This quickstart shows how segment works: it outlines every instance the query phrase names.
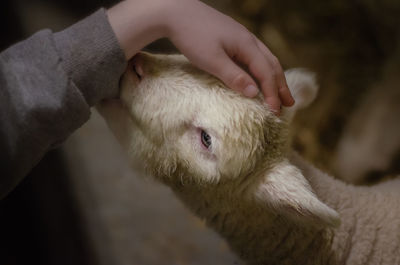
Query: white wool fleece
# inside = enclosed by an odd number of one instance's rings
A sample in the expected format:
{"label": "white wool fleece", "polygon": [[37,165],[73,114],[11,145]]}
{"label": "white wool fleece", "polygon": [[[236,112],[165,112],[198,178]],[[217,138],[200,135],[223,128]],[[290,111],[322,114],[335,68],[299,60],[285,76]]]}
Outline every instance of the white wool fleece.
{"label": "white wool fleece", "polygon": [[150,174],[170,187],[191,210],[225,238],[233,250],[248,264],[400,264],[400,193],[386,193],[384,189],[358,188],[344,184],[319,171],[291,152],[288,146],[288,125],[296,110],[309,104],[315,97],[317,90],[313,75],[305,70],[297,69],[286,72],[288,84],[296,100],[296,106],[283,110],[281,118],[275,117],[261,98],[249,99],[227,88],[217,79],[195,68],[182,55],[155,55],[141,53],[130,64],[122,80],[120,100],[105,102],[97,107],[132,160],[140,159]]}

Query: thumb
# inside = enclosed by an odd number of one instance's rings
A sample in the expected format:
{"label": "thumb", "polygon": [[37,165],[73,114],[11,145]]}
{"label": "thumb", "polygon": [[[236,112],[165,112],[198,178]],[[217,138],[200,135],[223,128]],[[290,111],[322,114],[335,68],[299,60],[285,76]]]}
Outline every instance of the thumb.
{"label": "thumb", "polygon": [[254,97],[260,92],[256,84],[252,77],[236,64],[226,53],[222,53],[218,58],[213,58],[213,65],[209,72],[217,77],[222,81],[229,87],[234,90],[243,94],[248,97]]}

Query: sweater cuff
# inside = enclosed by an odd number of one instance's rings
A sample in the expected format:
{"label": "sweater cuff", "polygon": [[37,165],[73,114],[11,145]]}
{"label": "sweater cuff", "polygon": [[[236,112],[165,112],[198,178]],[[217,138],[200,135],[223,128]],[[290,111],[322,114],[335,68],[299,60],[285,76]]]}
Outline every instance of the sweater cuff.
{"label": "sweater cuff", "polygon": [[101,9],[88,17],[60,32],[54,34],[55,43],[62,59],[65,70],[72,80],[82,93],[90,107],[105,98],[116,97],[119,91],[119,80],[126,68],[127,63],[125,56],[109,23],[105,9]]}

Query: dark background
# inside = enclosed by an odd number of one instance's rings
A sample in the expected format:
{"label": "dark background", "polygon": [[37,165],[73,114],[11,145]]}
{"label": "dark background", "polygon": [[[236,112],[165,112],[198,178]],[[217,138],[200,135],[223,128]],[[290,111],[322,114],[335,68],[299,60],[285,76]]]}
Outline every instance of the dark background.
{"label": "dark background", "polygon": [[[400,1],[334,0],[321,1],[317,0],[265,0],[221,0],[208,3],[232,16],[261,38],[280,60],[285,69],[292,67],[306,67],[316,72],[321,89],[317,101],[309,108],[299,113],[294,123],[293,146],[310,161],[339,178],[358,184],[372,184],[399,174],[400,150],[399,106],[400,42],[399,21]],[[99,264],[99,257],[95,252],[88,236],[69,176],[69,168],[65,162],[64,152],[61,148],[48,153],[42,161],[9,196],[0,202],[0,264],[16,265],[29,264]],[[75,0],[23,0],[15,1],[3,0],[0,9],[0,50],[4,49],[17,41],[25,38],[44,25],[58,30],[86,16],[101,6],[110,6],[117,1]],[[150,45],[149,50],[169,52],[174,48],[166,40]],[[353,140],[357,144],[344,153],[340,148],[341,144],[351,146]],[[64,17],[52,17],[52,8],[56,8]],[[353,173],[349,168],[355,168]]]}

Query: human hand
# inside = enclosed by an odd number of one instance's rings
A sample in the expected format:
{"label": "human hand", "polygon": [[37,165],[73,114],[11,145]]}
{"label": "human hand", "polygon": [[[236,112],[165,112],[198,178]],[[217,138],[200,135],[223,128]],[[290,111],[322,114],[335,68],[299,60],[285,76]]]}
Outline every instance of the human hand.
{"label": "human hand", "polygon": [[240,67],[237,63],[246,67],[259,84],[266,101],[274,112],[279,113],[281,104],[285,106],[291,106],[294,102],[287,85],[283,71],[277,59],[262,42],[258,39],[243,26],[229,17],[206,5],[199,1],[177,0],[171,0],[174,4],[170,14],[167,19],[168,31],[168,36],[177,48],[196,66],[214,75],[223,81],[227,86],[248,96],[253,97],[258,94],[257,84],[249,74]]}
{"label": "human hand", "polygon": [[[110,22],[125,52],[128,59],[138,52],[143,47],[158,38],[168,37],[181,52],[196,66],[219,78],[229,87],[251,98],[258,94],[257,82],[250,76],[255,76],[266,101],[274,112],[280,114],[280,105],[289,106],[293,105],[294,101],[287,86],[283,71],[277,59],[262,42],[258,39],[243,26],[229,17],[197,0],[131,0],[123,2],[109,10]],[[249,70],[249,74],[237,65],[242,65]]]}

